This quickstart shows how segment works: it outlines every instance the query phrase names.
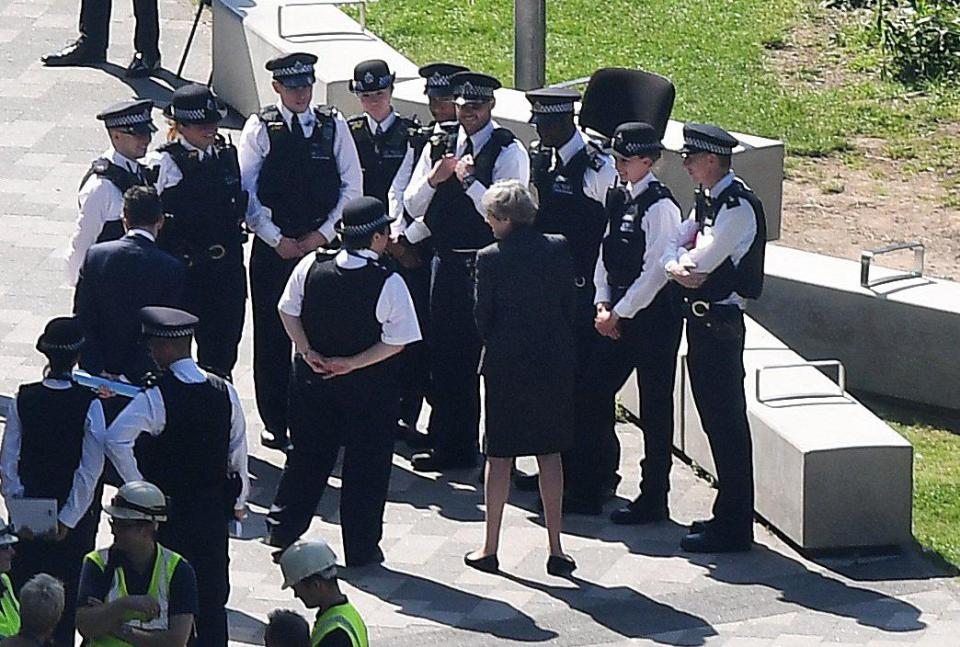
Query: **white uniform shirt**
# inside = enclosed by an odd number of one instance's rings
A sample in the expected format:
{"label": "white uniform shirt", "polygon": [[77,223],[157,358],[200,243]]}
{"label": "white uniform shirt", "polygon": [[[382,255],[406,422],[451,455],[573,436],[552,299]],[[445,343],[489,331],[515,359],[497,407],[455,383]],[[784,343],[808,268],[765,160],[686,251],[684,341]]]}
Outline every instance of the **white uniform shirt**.
{"label": "white uniform shirt", "polygon": [[[273,222],[271,209],[262,204],[257,195],[258,178],[264,161],[270,151],[270,143],[267,128],[257,114],[253,114],[248,119],[241,133],[238,145],[238,152],[242,188],[248,192],[249,197],[246,218],[247,226],[271,247],[277,247],[282,236],[280,228]],[[341,183],[339,200],[324,223],[317,230],[329,241],[335,237],[335,225],[340,220],[343,208],[347,201],[362,195],[362,171],[356,147],[347,123],[338,112],[335,118],[336,127],[333,148]],[[311,137],[317,120],[313,108],[296,115],[300,122],[305,138]],[[277,106],[285,123],[289,129],[294,114],[278,100]]]}
{"label": "white uniform shirt", "polygon": [[[420,341],[422,337],[413,303],[405,282],[399,274],[393,273],[386,280],[379,296],[375,310],[377,319],[382,325],[381,340],[384,344],[400,346]],[[310,254],[300,260],[293,271],[278,304],[278,311],[291,316],[300,317],[304,296],[304,289],[308,273],[315,259],[315,254]],[[335,264],[344,269],[355,269],[365,266],[364,257],[375,261],[379,256],[368,248],[349,253],[345,250],[340,250],[335,257]]]}
{"label": "white uniform shirt", "polygon": [[[106,427],[104,413],[100,400],[95,398],[90,404],[85,417],[80,462],[74,473],[72,486],[68,497],[58,516],[59,521],[69,528],[74,528],[92,504],[96,486],[104,466],[103,439]],[[22,442],[22,426],[15,402],[12,402],[7,414],[5,431],[0,449],[0,489],[5,499],[24,497],[24,488],[19,476],[19,465]],[[43,379],[43,385],[49,389],[62,390],[71,388],[72,382],[56,379]]]}
{"label": "white uniform shirt", "polygon": [[[162,194],[163,190],[177,185],[182,181],[183,177],[181,170],[169,152],[151,151],[144,157],[144,164],[149,168],[158,168],[156,187],[158,193]],[[204,150],[194,146],[181,136],[177,136],[177,141],[189,151],[197,151],[201,161],[213,153],[213,148],[209,147]]]}
{"label": "white uniform shirt", "polygon": [[[161,435],[166,424],[166,410],[160,387],[151,387],[137,395],[121,412],[107,430],[105,438],[105,451],[125,483],[143,478],[138,468],[134,452],[134,442],[143,431],[153,436]],[[227,461],[227,472],[239,474],[243,486],[234,507],[238,510],[245,506],[249,493],[248,454],[245,421],[238,394],[232,384],[227,381],[226,386],[231,404],[231,419]],[[191,357],[172,362],[168,369],[181,382],[188,384],[205,382],[208,376]]]}
{"label": "white uniform shirt", "polygon": [[[418,242],[428,238],[431,234],[428,226],[420,219],[409,223],[405,221],[404,214],[405,210],[404,193],[411,180],[415,162],[413,147],[408,146],[407,152],[396,174],[388,191],[388,215],[392,218],[391,229],[391,235],[396,238],[403,234],[408,240],[412,238]],[[435,123],[432,132],[434,134],[444,132],[440,123]]]}
{"label": "white uniform shirt", "polygon": [[378,122],[371,116],[367,113],[364,113],[371,135],[376,135],[378,125],[384,134],[388,129],[392,127],[397,118],[397,113],[391,108],[390,113],[386,116],[382,122]]}
{"label": "white uniform shirt", "polygon": [[[76,222],[76,228],[69,245],[66,263],[66,280],[72,286],[76,285],[81,267],[87,251],[96,241],[107,222],[121,220],[123,208],[123,196],[119,189],[110,181],[94,173],[87,180],[80,189],[78,195],[79,216]],[[100,156],[114,164],[137,174],[139,166],[137,161],[126,158],[111,147]]]}
{"label": "white uniform shirt", "polygon": [[[613,306],[613,310],[620,318],[632,318],[641,310],[649,306],[668,281],[664,272],[659,271],[660,261],[671,243],[675,239],[681,216],[679,208],[669,199],[661,199],[651,205],[641,219],[641,228],[646,238],[646,245],[643,256],[643,271],[626,292]],[[607,281],[607,273],[601,253],[595,269],[594,282],[596,290],[594,303],[609,302],[611,297],[610,287]],[[629,182],[627,187],[632,197],[639,196],[656,178],[651,171],[641,180],[635,184]],[[609,235],[609,223],[606,234]]]}
{"label": "white uniform shirt", "polygon": [[[757,234],[756,216],[751,205],[743,199],[733,210],[725,206],[721,207],[714,226],[698,235],[694,210],[677,230],[674,238],[665,251],[661,262],[667,273],[678,264],[693,272],[710,273],[729,257],[736,267],[748,252]],[[712,187],[708,188],[708,196],[719,196],[736,178],[732,169]],[[717,303],[727,305],[733,304],[743,309],[746,301],[739,294],[733,292],[727,297]]]}
{"label": "white uniform shirt", "polygon": [[[428,145],[424,149],[412,173],[412,177],[404,193],[404,203],[411,216],[421,221],[428,209],[436,189],[429,184],[428,177],[433,167],[430,153],[432,146]],[[529,184],[529,155],[520,141],[515,139],[511,144],[503,149],[495,162],[492,175],[493,182],[503,179],[516,179],[525,185]],[[474,159],[489,141],[494,129],[500,126],[493,119],[471,136]],[[466,191],[467,196],[472,200],[478,213],[483,213],[481,199],[489,187],[476,180]],[[460,158],[465,154],[467,135],[461,125],[458,134],[456,157]],[[408,229],[407,237],[412,244],[424,239],[417,231]]]}
{"label": "white uniform shirt", "polygon": [[[618,175],[613,160],[607,155],[603,154],[599,156],[604,163],[599,170],[594,170],[592,166],[588,166],[584,174],[583,183],[584,194],[602,205],[605,203],[607,189],[617,185]],[[568,164],[579,151],[587,146],[587,140],[578,129],[571,138],[557,150],[561,160],[564,165]]]}

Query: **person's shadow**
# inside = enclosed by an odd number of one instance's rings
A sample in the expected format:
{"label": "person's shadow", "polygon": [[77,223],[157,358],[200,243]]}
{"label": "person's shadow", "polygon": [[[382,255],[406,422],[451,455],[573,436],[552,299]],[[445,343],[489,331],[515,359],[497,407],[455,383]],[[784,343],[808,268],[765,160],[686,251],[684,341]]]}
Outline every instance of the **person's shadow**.
{"label": "person's shadow", "polygon": [[410,573],[395,570],[379,565],[341,571],[340,577],[355,587],[399,608],[398,612],[407,616],[425,619],[465,631],[478,633],[514,642],[543,642],[558,637],[557,632],[540,627],[535,619],[508,603],[483,597],[451,586]]}

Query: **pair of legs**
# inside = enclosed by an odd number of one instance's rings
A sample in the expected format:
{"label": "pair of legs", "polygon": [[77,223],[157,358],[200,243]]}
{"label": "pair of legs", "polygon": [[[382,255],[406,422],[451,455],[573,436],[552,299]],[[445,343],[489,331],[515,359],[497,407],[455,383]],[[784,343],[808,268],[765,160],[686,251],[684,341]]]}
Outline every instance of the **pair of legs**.
{"label": "pair of legs", "polygon": [[[485,536],[483,548],[471,554],[472,559],[496,554],[498,550],[503,511],[509,495],[511,484],[511,475],[514,459],[509,457],[487,457],[486,461],[484,490],[486,510],[485,523]],[[537,455],[539,474],[539,486],[548,536],[549,550],[551,557],[564,555],[561,544],[563,477],[561,458],[559,453]]]}

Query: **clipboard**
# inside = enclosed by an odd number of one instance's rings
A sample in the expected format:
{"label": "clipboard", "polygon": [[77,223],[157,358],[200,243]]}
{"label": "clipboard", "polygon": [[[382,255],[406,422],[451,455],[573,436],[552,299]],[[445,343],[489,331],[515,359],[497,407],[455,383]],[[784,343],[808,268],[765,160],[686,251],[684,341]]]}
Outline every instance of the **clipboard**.
{"label": "clipboard", "polygon": [[57,531],[58,524],[57,511],[58,506],[56,499],[42,498],[18,498],[6,500],[6,506],[10,513],[12,525],[17,529],[28,528],[36,535]]}

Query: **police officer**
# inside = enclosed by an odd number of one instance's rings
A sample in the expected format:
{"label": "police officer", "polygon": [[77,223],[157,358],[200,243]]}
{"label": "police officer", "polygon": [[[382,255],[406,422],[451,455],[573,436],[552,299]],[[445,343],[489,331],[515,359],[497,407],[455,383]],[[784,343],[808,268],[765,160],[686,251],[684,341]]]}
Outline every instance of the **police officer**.
{"label": "police officer", "polygon": [[339,229],[344,248],[335,255],[313,254],[298,263],[277,308],[297,351],[290,393],[290,429],[293,442],[267,522],[270,531],[266,543],[284,549],[306,532],[340,450],[344,446],[340,511],[345,555],[348,567],[380,562],[383,558],[379,545],[382,534],[382,518],[389,480],[399,393],[398,365],[394,357],[408,344],[421,340],[412,300],[402,278],[378,263],[389,237],[389,219],[382,201],[364,195],[347,203]]}
{"label": "police officer", "polygon": [[0,638],[16,635],[20,629],[20,622],[19,605],[12,582],[8,574],[12,567],[12,561],[15,554],[14,545],[19,541],[17,536],[13,533],[13,528],[0,517]]}
{"label": "police officer", "polygon": [[197,580],[191,564],[178,553],[159,543],[156,538],[160,522],[167,520],[167,502],[163,492],[154,484],[142,480],[124,484],[106,508],[115,542],[111,547],[88,553],[84,558],[80,576],[77,625],[86,645],[93,647],[129,647],[147,644],[184,647],[192,634],[197,608]]}
{"label": "police officer", "polygon": [[[402,375],[400,416],[398,422],[398,435],[413,449],[423,449],[430,446],[429,425],[427,435],[417,432],[417,423],[424,399],[429,389],[429,300],[431,271],[429,262],[433,252],[428,230],[422,221],[415,221],[404,208],[403,193],[410,180],[414,165],[430,139],[436,137],[438,142],[446,138],[446,132],[441,124],[455,122],[456,112],[450,81],[452,74],[467,70],[463,66],[446,63],[434,63],[419,68],[419,75],[425,79],[425,93],[433,120],[427,125],[418,125],[411,133],[406,154],[395,176],[387,197],[388,210],[393,220],[391,227],[391,240],[388,251],[397,261],[414,301],[424,340],[405,349],[406,361]],[[431,408],[431,424],[434,415]]]}
{"label": "police officer", "polygon": [[479,418],[479,378],[477,370],[482,344],[474,320],[474,269],[477,250],[493,242],[492,233],[484,221],[481,199],[487,188],[498,179],[515,179],[524,184],[529,183],[529,158],[522,145],[509,130],[500,127],[490,116],[495,105],[494,92],[501,84],[495,77],[473,72],[459,72],[451,77],[458,123],[449,129],[445,140],[431,142],[424,148],[404,195],[404,203],[408,211],[430,230],[435,249],[431,295],[431,368],[433,417],[430,431],[435,438],[432,451],[413,456],[413,468],[419,471],[432,471],[475,466],[478,454]]}
{"label": "police officer", "polygon": [[[224,379],[200,369],[191,356],[192,335],[199,320],[185,311],[164,307],[144,307],[140,314],[148,349],[163,372],[156,385],[137,395],[109,426],[106,437],[107,452],[125,482],[148,478],[170,495],[169,520],[160,530],[158,539],[187,558],[196,570],[199,594],[198,646],[224,647],[227,643],[227,623],[225,607],[229,593],[228,520],[244,518],[249,487],[247,447],[243,411],[235,388]],[[136,440],[136,457],[132,451]]]}
{"label": "police officer", "polygon": [[[606,223],[603,207],[607,190],[616,184],[617,176],[612,160],[581,132],[574,124],[574,105],[582,97],[578,91],[562,88],[547,88],[528,92],[526,96],[531,105],[531,121],[536,126],[539,140],[530,145],[531,181],[540,197],[536,228],[545,233],[563,234],[569,243],[574,261],[577,307],[575,328],[578,375],[582,374],[593,345],[599,337],[594,327],[593,283],[592,278]],[[604,467],[611,477],[615,476],[619,454],[617,446],[595,448],[589,454],[595,459],[607,457]],[[593,505],[567,497],[565,504],[567,511],[587,512]],[[518,476],[515,480],[521,489],[537,490],[537,476]],[[572,464],[578,457],[565,456],[563,465]],[[571,483],[572,476],[565,481]]]}
{"label": "police officer", "polygon": [[163,114],[172,122],[172,139],[147,157],[146,162],[155,173],[166,216],[165,225],[158,238],[158,245],[183,261],[186,269],[182,307],[200,318],[195,334],[199,364],[225,377],[230,376],[237,360],[237,351],[242,335],[245,314],[246,282],[242,245],[245,239],[241,226],[245,216],[246,198],[241,186],[237,149],[217,133],[217,125],[226,114],[226,109],[212,90],[203,85],[191,84],[177,89]]}
{"label": "police officer", "polygon": [[55,644],[59,647],[74,645],[74,613],[80,565],[84,555],[94,548],[99,517],[102,489],[97,483],[103,467],[102,437],[106,427],[103,407],[95,393],[71,381],[71,370],[76,364],[84,340],[81,324],[74,317],[57,317],[48,322],[37,342],[37,349],[48,358],[42,381],[21,385],[7,415],[0,456],[3,495],[6,501],[25,497],[56,499],[58,508],[58,531],[48,536],[34,537],[28,530],[24,532],[13,574],[14,581],[19,588],[37,573],[47,572],[65,583],[65,608],[55,633]]}
{"label": "police officer", "polygon": [[248,192],[247,224],[256,235],[251,257],[250,276],[254,323],[254,379],[258,409],[265,427],[261,439],[265,446],[282,449],[287,447],[287,390],[290,370],[291,346],[275,308],[289,276],[300,258],[332,240],[345,203],[362,192],[362,171],[350,129],[341,115],[332,107],[311,107],[316,56],[304,53],[294,53],[269,60],[265,66],[273,75],[273,87],[280,99],[249,118],[242,131],[238,147],[243,189]]}
{"label": "police officer", "polygon": [[87,250],[95,243],[118,239],[125,233],[122,221],[123,193],[133,185],[150,185],[144,166],[137,160],[146,154],[152,135],[156,131],[151,114],[153,104],[151,100],[122,101],[99,113],[97,119],[104,122],[111,144],[101,157],[95,160],[81,181],[78,195],[79,215],[74,233],[71,239],[66,264],[66,277],[69,285],[75,285]]}
{"label": "police officer", "polygon": [[680,285],[686,322],[687,360],[694,400],[710,444],[717,472],[718,488],[711,521],[695,522],[680,546],[687,552],[732,552],[749,550],[752,544],[753,486],[752,444],[746,410],[743,358],[744,340],[743,310],[747,299],[759,298],[762,289],[766,228],[762,204],[731,168],[731,156],[739,141],[717,126],[689,123],[684,126],[684,167],[698,187],[695,213],[683,222],[663,259],[667,276]]}
{"label": "police officer", "polygon": [[[611,145],[617,170],[625,186],[612,188],[606,199],[607,226],[594,276],[596,311],[595,326],[601,337],[592,349],[576,400],[576,445],[584,453],[597,444],[610,445],[604,438],[615,435],[615,396],[633,370],[637,370],[641,407],[641,425],[644,436],[641,495],[624,508],[613,513],[612,521],[623,524],[651,523],[666,518],[673,429],[673,386],[681,329],[674,288],[661,270],[661,259],[680,223],[680,210],[669,189],[659,182],[650,169],[660,157],[662,147],[657,131],[645,122],[628,122],[617,127]],[[591,460],[583,460],[577,452],[571,452],[571,496],[597,510],[606,473]]]}
{"label": "police officer", "polygon": [[367,628],[359,613],[340,590],[337,577],[336,556],[325,540],[312,541],[298,541],[287,549],[280,558],[280,565],[284,580],[282,589],[292,588],[295,595],[308,608],[318,608],[315,624],[310,637],[311,647],[368,647]]}

